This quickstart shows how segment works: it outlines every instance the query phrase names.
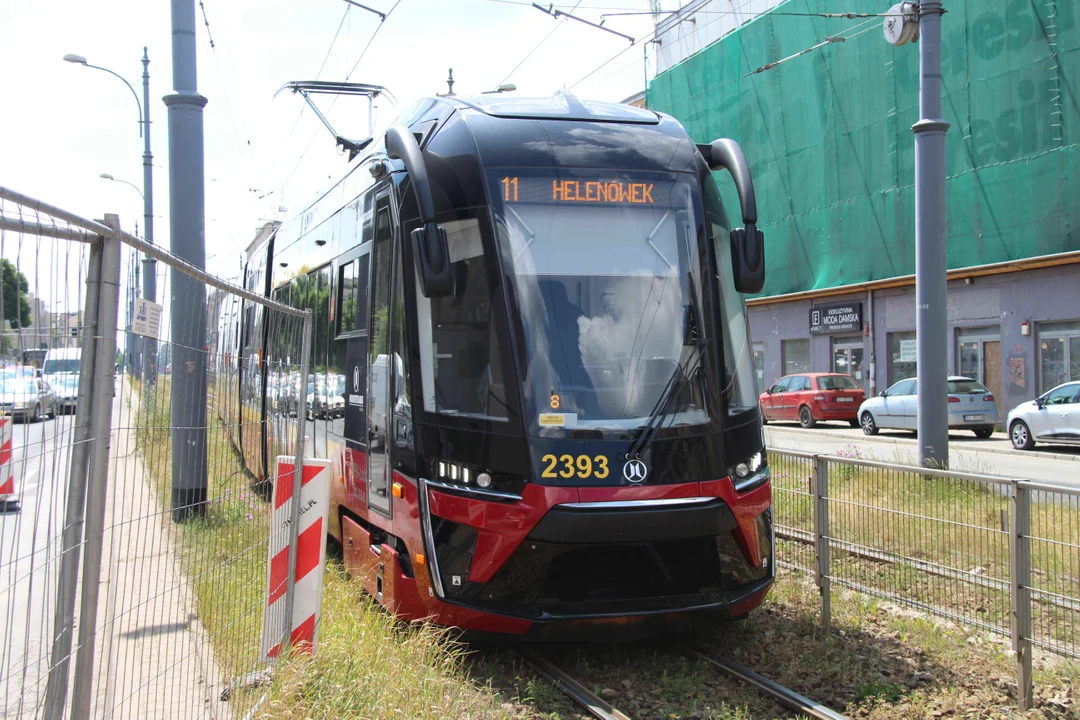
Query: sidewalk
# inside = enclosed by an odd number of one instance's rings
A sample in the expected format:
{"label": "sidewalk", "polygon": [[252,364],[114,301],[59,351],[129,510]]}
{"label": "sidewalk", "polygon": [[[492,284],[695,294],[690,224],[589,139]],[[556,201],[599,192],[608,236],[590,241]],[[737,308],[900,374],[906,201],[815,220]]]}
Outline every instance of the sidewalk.
{"label": "sidewalk", "polygon": [[227,704],[217,699],[226,683],[215,663],[211,646],[198,618],[188,581],[181,573],[168,509],[160,504],[136,452],[134,422],[138,398],[123,379],[119,383],[113,411],[110,471],[99,615],[96,717],[155,718],[189,717],[232,718]]}
{"label": "sidewalk", "polygon": [[[1061,445],[1057,446],[1038,443],[1033,451],[1016,450],[1012,447],[1007,435],[999,430],[989,439],[983,440],[975,438],[967,431],[952,430],[949,434],[950,446],[958,449],[1006,455],[1021,458],[1053,460],[1080,462],[1080,449]],[[812,429],[802,428],[795,423],[781,423],[771,422],[765,426],[767,430],[790,431],[803,435],[846,441],[852,443],[881,443],[917,447],[917,440],[912,432],[900,430],[881,430],[877,435],[868,436],[859,428],[850,428],[846,424],[820,425]]]}

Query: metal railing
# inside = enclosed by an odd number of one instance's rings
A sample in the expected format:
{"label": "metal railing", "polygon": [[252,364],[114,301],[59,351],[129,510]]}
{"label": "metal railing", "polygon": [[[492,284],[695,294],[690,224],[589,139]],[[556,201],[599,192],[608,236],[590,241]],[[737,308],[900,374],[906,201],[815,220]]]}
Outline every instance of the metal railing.
{"label": "metal railing", "polygon": [[[0,186],[0,244],[4,281],[34,317],[5,318],[0,303],[0,404],[26,381],[36,394],[0,414],[0,472],[0,627],[0,717],[240,717],[258,704],[267,663],[261,633],[269,593],[283,594],[286,617],[292,604],[297,521],[272,526],[269,489],[277,482],[275,456],[285,455],[298,464],[304,455],[312,319],[310,311],[265,298],[215,277],[121,230],[117,215],[94,222]],[[123,280],[120,266],[135,250],[158,260],[164,305],[155,359],[158,371],[145,377],[117,372],[117,352],[137,341],[118,321]],[[19,366],[42,342],[50,349],[80,345],[81,358],[58,374]],[[266,344],[247,360],[236,353],[236,331],[257,314]],[[264,402],[266,377],[293,390],[286,403]],[[270,573],[269,547],[289,547],[278,560],[287,573]],[[77,326],[51,330],[47,318],[76,318]],[[298,497],[302,473],[283,475]],[[251,382],[242,387],[238,370],[246,360]],[[282,650],[289,644],[288,623],[282,623]]]}
{"label": "metal railing", "polygon": [[1032,655],[1034,647],[1070,658],[1080,658],[1080,489],[986,475],[936,470],[859,459],[770,450],[777,531],[777,562],[784,567],[813,576],[821,594],[821,620],[827,630],[831,622],[832,585],[899,603],[967,626],[1010,636],[1017,666],[1019,707],[1026,710],[1032,706]]}

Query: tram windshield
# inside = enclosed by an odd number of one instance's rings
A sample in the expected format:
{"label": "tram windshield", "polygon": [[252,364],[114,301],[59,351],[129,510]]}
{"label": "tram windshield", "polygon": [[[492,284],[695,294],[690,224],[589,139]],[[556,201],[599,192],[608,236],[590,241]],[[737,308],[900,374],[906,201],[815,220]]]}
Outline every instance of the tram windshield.
{"label": "tram windshield", "polygon": [[703,314],[700,237],[704,238],[699,192],[692,176],[658,173],[620,173],[546,169],[542,170],[502,170],[490,173],[491,192],[499,201],[501,256],[507,272],[513,273],[517,307],[528,351],[524,392],[533,430],[542,433],[548,428],[623,430],[645,427],[656,414],[663,427],[703,425],[709,422],[706,344],[710,341]]}

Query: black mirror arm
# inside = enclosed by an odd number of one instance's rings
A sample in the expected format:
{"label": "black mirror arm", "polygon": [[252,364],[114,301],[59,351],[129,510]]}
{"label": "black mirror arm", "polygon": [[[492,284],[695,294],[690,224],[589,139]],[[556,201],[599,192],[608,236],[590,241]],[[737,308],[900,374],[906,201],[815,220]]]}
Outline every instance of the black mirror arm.
{"label": "black mirror arm", "polygon": [[711,143],[696,145],[712,171],[725,168],[732,175],[739,197],[743,223],[749,226],[756,226],[757,218],[756,197],[750,172],[743,153],[738,143],[731,139],[721,138]]}
{"label": "black mirror arm", "polygon": [[435,212],[431,189],[425,161],[415,137],[409,129],[401,126],[393,126],[386,133],[387,154],[389,158],[402,160],[410,177],[417,199],[422,222],[426,225],[435,221]]}
{"label": "black mirror arm", "polygon": [[421,266],[425,295],[429,297],[446,297],[452,292],[449,252],[445,232],[435,221],[435,207],[425,160],[415,137],[409,129],[401,126],[393,126],[386,133],[387,156],[393,159],[401,159],[405,164],[417,201],[423,227],[413,231],[412,238]]}

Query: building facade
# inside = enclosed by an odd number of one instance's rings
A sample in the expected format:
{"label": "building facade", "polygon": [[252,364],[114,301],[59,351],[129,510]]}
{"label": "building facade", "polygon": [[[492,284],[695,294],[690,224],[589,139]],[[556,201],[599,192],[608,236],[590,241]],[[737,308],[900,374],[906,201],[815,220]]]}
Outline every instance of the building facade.
{"label": "building facade", "polygon": [[[918,118],[918,44],[894,48],[882,38],[881,17],[838,17],[846,13],[886,12],[890,1],[871,6],[857,0],[696,0],[657,24],[659,72],[646,90],[647,106],[679,117],[697,143],[730,136],[742,144],[757,186],[760,227],[765,231],[767,279],[763,294],[748,300],[756,369],[762,388],[788,372],[847,371],[872,394],[917,374],[915,343],[914,123]],[[948,344],[943,349],[951,372],[977,378],[993,391],[1002,415],[1060,383],[1080,379],[1080,109],[1080,9],[1074,1],[948,0],[943,23],[943,105],[947,122]],[[732,187],[720,182],[728,208],[738,207]]]}

